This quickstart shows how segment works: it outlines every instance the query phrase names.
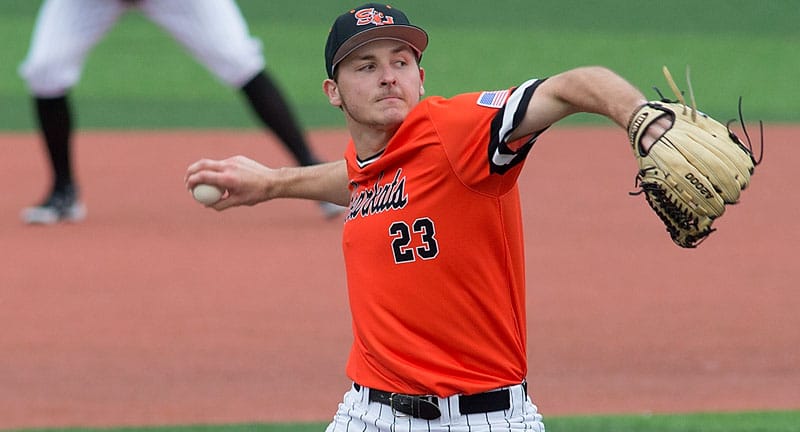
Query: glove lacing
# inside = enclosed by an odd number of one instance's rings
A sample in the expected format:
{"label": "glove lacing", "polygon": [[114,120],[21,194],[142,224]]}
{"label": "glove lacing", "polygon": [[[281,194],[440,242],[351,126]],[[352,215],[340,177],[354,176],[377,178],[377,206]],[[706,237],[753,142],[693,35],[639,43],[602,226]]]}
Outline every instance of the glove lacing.
{"label": "glove lacing", "polygon": [[697,231],[695,235],[687,235],[681,242],[694,247],[716,230],[710,227],[702,231],[698,231],[699,221],[695,213],[690,211],[687,207],[677,200],[663,187],[656,183],[642,181],[647,172],[658,168],[648,167],[638,172],[635,181],[635,186],[640,190],[628,193],[632,196],[637,196],[645,192],[645,198],[650,206],[665,225],[667,231],[673,240],[679,240],[681,230]]}
{"label": "glove lacing", "polygon": [[739,139],[731,129],[730,125],[738,120],[735,119],[732,119],[727,122],[726,125],[730,139],[735,142],[738,146],[748,154],[753,162],[754,166],[758,165],[762,162],[764,153],[764,137],[763,122],[759,119],[760,139],[760,145],[759,156],[756,160],[754,156],[754,151],[752,143],[743,118],[742,109],[742,98],[740,95],[738,102],[738,112],[740,125],[747,141],[746,147]]}

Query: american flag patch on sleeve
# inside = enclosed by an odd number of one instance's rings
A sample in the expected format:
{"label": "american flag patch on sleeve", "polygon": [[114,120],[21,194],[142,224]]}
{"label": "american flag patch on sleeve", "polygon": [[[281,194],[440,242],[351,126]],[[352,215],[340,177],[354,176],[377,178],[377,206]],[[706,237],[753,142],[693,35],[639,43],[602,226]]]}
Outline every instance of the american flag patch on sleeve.
{"label": "american flag patch on sleeve", "polygon": [[477,101],[477,105],[482,106],[493,108],[499,108],[503,107],[507,99],[509,94],[509,90],[500,90],[496,91],[485,91],[480,94]]}

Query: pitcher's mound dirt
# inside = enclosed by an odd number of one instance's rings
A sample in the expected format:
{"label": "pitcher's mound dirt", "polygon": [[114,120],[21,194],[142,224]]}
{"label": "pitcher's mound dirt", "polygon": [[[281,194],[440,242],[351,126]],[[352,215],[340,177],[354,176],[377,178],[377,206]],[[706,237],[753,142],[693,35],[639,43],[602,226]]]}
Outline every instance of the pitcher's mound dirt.
{"label": "pitcher's mound dirt", "polygon": [[[350,327],[340,246],[341,221],[324,221],[314,203],[290,200],[217,213],[197,205],[181,183],[187,165],[201,157],[222,158],[241,153],[275,166],[291,163],[278,144],[259,132],[83,132],[78,135],[75,157],[89,215],[84,224],[49,227],[25,227],[18,221],[18,210],[42,198],[48,177],[38,137],[32,134],[0,135],[0,263],[0,428],[67,426],[103,426],[285,421],[329,421],[349,383],[343,372],[350,341]],[[696,251],[676,248],[641,197],[630,197],[635,169],[623,132],[606,128],[553,129],[536,144],[521,180],[527,235],[530,390],[543,415],[800,408],[800,326],[797,255],[800,245],[800,205],[797,200],[800,147],[789,144],[800,129],[770,126],[767,157],[741,201],[716,223],[719,229]],[[311,141],[327,159],[340,158],[347,138],[343,131],[312,133]]]}

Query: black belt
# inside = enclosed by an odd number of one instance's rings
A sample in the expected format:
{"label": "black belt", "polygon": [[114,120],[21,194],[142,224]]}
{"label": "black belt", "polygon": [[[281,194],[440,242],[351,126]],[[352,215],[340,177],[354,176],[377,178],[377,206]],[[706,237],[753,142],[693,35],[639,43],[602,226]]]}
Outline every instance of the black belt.
{"label": "black belt", "polygon": [[[395,393],[369,388],[369,402],[376,402],[390,406],[394,410],[418,418],[429,420],[438,419],[441,415],[437,397],[429,395],[410,395]],[[461,414],[471,414],[505,410],[510,408],[510,389],[502,389],[471,395],[458,395],[459,410]],[[354,388],[360,392],[361,385],[354,383]]]}

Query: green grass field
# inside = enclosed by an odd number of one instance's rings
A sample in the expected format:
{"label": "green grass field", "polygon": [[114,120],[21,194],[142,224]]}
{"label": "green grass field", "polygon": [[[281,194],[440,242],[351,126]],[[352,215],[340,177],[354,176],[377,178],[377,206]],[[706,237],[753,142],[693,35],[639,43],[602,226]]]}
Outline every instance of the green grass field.
{"label": "green grass field", "polygon": [[[746,119],[773,122],[800,122],[800,94],[796,81],[800,68],[800,8],[795,0],[676,0],[666,3],[625,0],[586,1],[566,0],[507,0],[465,2],[454,0],[399,0],[392,3],[407,12],[413,21],[427,29],[432,40],[421,64],[427,69],[427,94],[452,95],[462,92],[508,87],[533,77],[547,76],[572,67],[596,63],[613,68],[654,98],[653,85],[668,90],[659,68],[667,64],[681,84],[684,65],[692,66],[692,80],[700,108],[721,118],[735,117],[737,97],[743,96]],[[237,93],[219,83],[176,44],[168,35],[137,13],[127,14],[90,55],[81,82],[73,91],[78,127],[118,129],[191,128],[253,128],[256,124]],[[286,92],[303,123],[307,128],[342,127],[341,113],[329,106],[320,89],[324,75],[322,53],[331,18],[356,3],[329,0],[289,1],[240,0],[253,33],[263,40],[270,68]],[[546,418],[548,431],[619,432],[635,431],[774,432],[800,431],[800,411],[749,413],[556,417]],[[0,35],[5,45],[0,70],[0,131],[33,131],[30,97],[15,70],[24,57],[39,2],[24,0],[0,0]],[[209,431],[319,432],[325,427],[323,423],[94,429],[108,431],[202,432]],[[578,115],[567,122],[605,122],[595,117]],[[90,429],[47,429],[51,431],[73,431]]]}
{"label": "green grass field", "polygon": [[[574,417],[554,417],[545,419],[547,432],[736,432],[796,432],[800,423],[800,412],[748,412],[744,413],[712,413],[669,415],[584,416]],[[83,428],[37,429],[38,432],[76,432],[81,431],[104,432],[280,432],[323,432],[327,423],[299,423],[295,424],[283,423],[278,424],[199,425],[170,427],[122,428],[97,428],[93,429]]]}
{"label": "green grass field", "polygon": [[[684,66],[691,65],[693,85],[702,109],[721,118],[735,117],[737,98],[742,95],[747,119],[794,123],[800,119],[800,93],[794,80],[800,71],[800,10],[794,0],[678,0],[662,5],[624,0],[593,2],[570,0],[500,0],[489,3],[477,2],[404,0],[393,2],[430,33],[431,43],[422,63],[427,71],[427,93],[449,96],[462,92],[508,87],[532,77],[547,76],[579,65],[600,64],[613,68],[655,99],[654,85],[667,90],[659,68],[666,63],[681,84]],[[257,126],[236,92],[220,84],[163,31],[137,13],[127,14],[89,56],[83,78],[72,94],[79,110],[78,125],[88,128],[233,128]],[[269,66],[286,92],[303,123],[308,128],[342,126],[341,113],[329,106],[320,89],[324,76],[322,52],[331,18],[354,3],[324,0],[306,2],[243,0],[241,5],[254,33],[263,41]],[[15,70],[24,57],[39,1],[7,0],[0,2],[0,35],[4,42],[4,61],[0,63],[0,130],[31,130],[34,125],[25,85]],[[605,121],[593,116],[577,116],[567,122]]]}

